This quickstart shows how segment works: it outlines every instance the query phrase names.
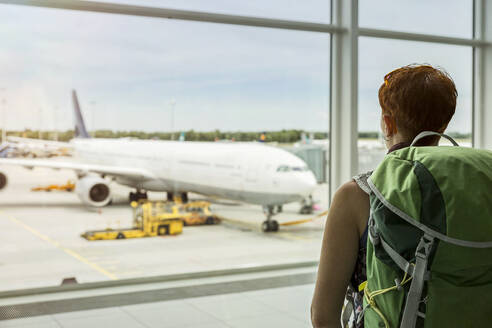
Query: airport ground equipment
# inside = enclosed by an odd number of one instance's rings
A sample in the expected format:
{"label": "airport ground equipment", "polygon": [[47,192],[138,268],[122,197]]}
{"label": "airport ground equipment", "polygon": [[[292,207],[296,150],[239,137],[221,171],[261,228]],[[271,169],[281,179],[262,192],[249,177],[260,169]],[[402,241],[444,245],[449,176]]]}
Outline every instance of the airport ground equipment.
{"label": "airport ground equipment", "polygon": [[177,202],[171,202],[167,201],[161,202],[156,202],[144,200],[141,200],[132,206],[136,206],[137,212],[139,211],[139,206],[152,206],[154,213],[158,213],[163,217],[178,218],[182,220],[185,226],[202,225],[210,225],[219,223],[221,221],[210,211],[210,202],[204,201],[195,201],[184,204]]}
{"label": "airport ground equipment", "polygon": [[188,214],[183,217],[183,221],[185,226],[199,225],[209,225],[216,224],[220,223],[220,219],[210,211],[210,203],[206,201],[194,201],[182,205],[183,210]]}
{"label": "airport ground equipment", "polygon": [[183,218],[183,212],[179,210],[178,206],[169,203],[159,202],[142,201],[130,203],[133,209],[133,227],[126,229],[110,229],[95,231],[87,231],[81,236],[89,240],[107,240],[133,238],[149,237],[167,235],[176,235],[182,233],[184,223]]}
{"label": "airport ground equipment", "polygon": [[31,191],[44,191],[48,192],[53,191],[65,191],[70,192],[74,190],[75,188],[75,183],[70,180],[66,183],[61,185],[55,184],[53,184],[45,186],[40,186],[31,188]]}

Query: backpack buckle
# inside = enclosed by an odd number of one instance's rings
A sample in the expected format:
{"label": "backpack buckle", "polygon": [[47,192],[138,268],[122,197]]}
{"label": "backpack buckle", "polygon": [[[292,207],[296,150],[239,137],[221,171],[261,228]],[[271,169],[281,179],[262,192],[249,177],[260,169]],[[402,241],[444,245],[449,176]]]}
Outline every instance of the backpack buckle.
{"label": "backpack buckle", "polygon": [[380,236],[378,232],[375,224],[375,220],[371,217],[369,220],[368,225],[368,232],[369,238],[372,244],[375,246],[379,245],[381,242]]}
{"label": "backpack buckle", "polygon": [[424,235],[420,240],[416,250],[415,256],[423,259],[427,259],[429,255],[434,242],[434,237],[432,237],[428,235]]}

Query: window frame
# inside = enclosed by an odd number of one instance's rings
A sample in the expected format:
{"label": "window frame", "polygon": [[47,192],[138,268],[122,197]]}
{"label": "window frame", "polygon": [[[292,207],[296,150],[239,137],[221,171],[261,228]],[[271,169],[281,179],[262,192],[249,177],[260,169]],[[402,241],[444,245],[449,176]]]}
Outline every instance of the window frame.
{"label": "window frame", "polygon": [[[329,199],[336,190],[358,172],[358,150],[357,146],[358,134],[358,44],[360,36],[367,37],[429,42],[473,47],[472,78],[472,147],[492,149],[492,129],[486,129],[485,126],[492,126],[492,110],[486,111],[486,107],[492,109],[492,93],[485,92],[487,86],[492,83],[492,18],[492,3],[482,0],[473,0],[473,38],[461,38],[366,28],[360,28],[358,24],[358,0],[331,0],[331,23],[329,24],[222,14],[171,9],[78,0],[0,0],[0,4],[17,5],[91,12],[191,21],[314,32],[330,34],[330,72],[330,90],[326,90],[330,96],[329,115],[330,125],[328,133],[329,141]],[[57,287],[50,287],[46,290],[57,290]],[[100,282],[97,286],[106,284],[109,282]],[[28,294],[28,289],[22,292]],[[296,266],[304,265],[299,262]]]}

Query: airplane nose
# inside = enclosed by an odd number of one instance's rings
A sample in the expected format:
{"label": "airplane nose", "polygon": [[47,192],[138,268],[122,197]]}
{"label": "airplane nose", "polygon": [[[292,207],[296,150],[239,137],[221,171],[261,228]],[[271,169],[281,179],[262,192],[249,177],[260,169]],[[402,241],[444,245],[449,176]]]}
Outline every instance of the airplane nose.
{"label": "airplane nose", "polygon": [[308,173],[302,175],[300,178],[299,185],[301,190],[300,190],[303,195],[308,195],[312,193],[317,185],[317,181],[313,173],[311,172],[306,172]]}

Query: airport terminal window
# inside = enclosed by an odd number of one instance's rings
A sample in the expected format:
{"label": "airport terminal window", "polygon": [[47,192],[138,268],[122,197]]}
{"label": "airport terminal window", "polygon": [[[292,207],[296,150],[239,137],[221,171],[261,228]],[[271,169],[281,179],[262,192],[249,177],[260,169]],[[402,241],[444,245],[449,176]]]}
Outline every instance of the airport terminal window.
{"label": "airport terminal window", "polygon": [[290,0],[272,0],[264,1],[260,0],[238,1],[208,0],[207,1],[199,0],[103,0],[103,2],[165,8],[174,9],[195,11],[210,12],[222,14],[259,17],[287,20],[312,22],[319,23],[330,23],[330,15],[331,11],[330,0],[306,0],[302,1]]}
{"label": "airport terminal window", "polygon": [[359,0],[359,25],[363,27],[397,31],[447,36],[465,38],[473,38],[473,0],[437,0],[427,1],[423,0],[413,1],[371,0]]}
{"label": "airport terminal window", "polygon": [[[446,132],[456,139],[460,145],[470,147],[472,136],[472,48],[464,46],[445,45],[419,42],[361,37],[359,41],[359,96],[358,103],[359,113],[358,117],[359,135],[359,172],[365,172],[374,169],[384,156],[386,149],[380,135],[380,120],[381,110],[378,99],[378,91],[383,81],[384,75],[398,67],[413,63],[426,63],[440,67],[449,73],[455,82],[458,93],[456,112],[448,127]],[[385,60],[374,60],[383,58]]]}
{"label": "airport terminal window", "polygon": [[[79,283],[98,281],[318,260],[324,221],[322,217],[303,226],[282,226],[275,236],[262,232],[267,215],[281,223],[314,217],[328,208],[330,69],[330,34],[248,27],[8,5],[0,5],[0,68],[0,100],[4,99],[10,154],[34,167],[33,171],[14,165],[0,165],[0,172],[8,177],[8,185],[0,193],[2,240],[0,290],[60,285],[63,278],[74,277]],[[140,225],[150,224],[152,232],[169,233],[171,227],[160,223],[180,215],[187,218],[184,225],[201,225],[184,228],[180,235],[139,238],[144,232],[119,233],[135,224],[129,199],[146,204],[146,198],[152,201],[201,202],[194,205],[197,215],[168,208],[162,217],[159,209],[137,207]],[[54,169],[69,160],[73,169],[55,170],[37,167],[40,156]],[[74,135],[73,117],[79,107],[86,127],[77,118],[77,141],[66,144]],[[116,240],[90,241],[80,236],[87,231],[86,238],[97,236]],[[327,13],[318,7],[312,20],[321,20]],[[193,1],[193,9],[207,9],[204,1]],[[14,137],[57,140],[61,143],[19,139]],[[214,224],[213,215],[224,221],[231,218],[230,224]],[[275,169],[285,165],[285,172],[279,175]],[[247,226],[236,227],[232,221],[241,221]],[[236,14],[253,14],[242,9]],[[329,1],[319,1],[321,7]]]}

